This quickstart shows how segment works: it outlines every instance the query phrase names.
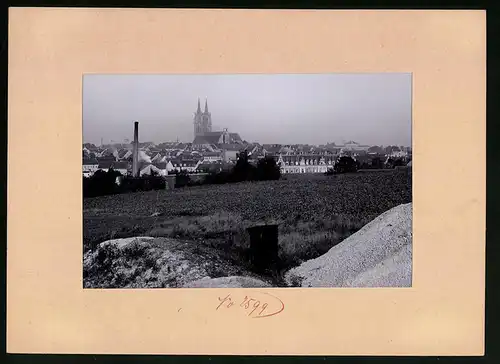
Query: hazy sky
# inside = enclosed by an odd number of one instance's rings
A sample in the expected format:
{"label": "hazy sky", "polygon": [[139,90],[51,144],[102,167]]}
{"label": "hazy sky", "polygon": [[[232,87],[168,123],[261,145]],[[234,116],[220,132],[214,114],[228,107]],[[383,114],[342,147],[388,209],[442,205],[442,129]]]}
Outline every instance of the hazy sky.
{"label": "hazy sky", "polygon": [[411,74],[384,74],[227,75],[85,75],[83,81],[83,141],[99,145],[102,137],[104,142],[123,142],[126,138],[133,140],[133,120],[139,120],[139,140],[157,142],[178,140],[191,142],[193,138],[193,114],[196,110],[199,96],[203,110],[206,97],[212,117],[213,131],[227,128],[232,132],[238,132],[243,139],[251,142],[289,144],[296,143],[321,144],[353,140],[362,144],[411,146]]}

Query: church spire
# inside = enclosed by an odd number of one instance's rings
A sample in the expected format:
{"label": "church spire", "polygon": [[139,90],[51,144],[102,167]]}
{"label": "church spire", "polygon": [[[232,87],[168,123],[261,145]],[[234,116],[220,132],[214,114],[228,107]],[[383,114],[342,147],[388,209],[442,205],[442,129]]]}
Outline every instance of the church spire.
{"label": "church spire", "polygon": [[198,98],[198,104],[197,113],[201,113],[200,98]]}
{"label": "church spire", "polygon": [[208,102],[206,97],[205,104],[205,113],[208,113]]}

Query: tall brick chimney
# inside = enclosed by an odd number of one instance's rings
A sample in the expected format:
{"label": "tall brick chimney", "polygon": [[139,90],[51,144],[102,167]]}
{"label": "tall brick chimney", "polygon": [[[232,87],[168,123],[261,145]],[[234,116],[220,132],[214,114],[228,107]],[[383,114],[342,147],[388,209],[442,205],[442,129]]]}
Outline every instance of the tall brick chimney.
{"label": "tall brick chimney", "polygon": [[134,125],[134,131],[133,152],[133,160],[132,171],[133,177],[138,177],[139,175],[139,157],[138,159],[139,151],[138,130],[139,122],[135,120]]}

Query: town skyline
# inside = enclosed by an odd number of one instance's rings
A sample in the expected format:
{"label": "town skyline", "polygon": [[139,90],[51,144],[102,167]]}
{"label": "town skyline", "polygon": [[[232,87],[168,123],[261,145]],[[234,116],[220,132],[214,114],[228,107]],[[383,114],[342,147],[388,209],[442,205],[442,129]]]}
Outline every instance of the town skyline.
{"label": "town skyline", "polygon": [[141,124],[140,142],[180,142],[189,143],[193,141],[193,117],[199,97],[203,105],[207,100],[212,119],[214,132],[227,128],[230,132],[239,133],[242,139],[250,143],[292,145],[300,144],[309,145],[341,144],[352,141],[365,145],[388,145],[411,146],[411,74],[330,74],[326,75],[85,75],[83,93],[83,143],[102,144],[124,143],[133,137],[133,123],[136,119]]}
{"label": "town skyline", "polygon": [[[352,141],[338,142],[330,142],[318,144],[302,143],[281,143],[277,142],[273,143],[261,143],[258,141],[246,141],[250,144],[269,145],[278,145],[285,146],[289,145],[294,146],[314,146],[318,147],[321,146],[334,145],[340,147],[353,143],[353,142],[362,146],[368,146],[373,147],[377,146],[384,147],[394,146],[399,147],[411,148],[413,146],[411,144],[407,145],[394,143],[387,144],[383,144],[363,143],[350,140]],[[90,144],[94,145],[97,147],[103,146],[122,145],[128,144],[133,145],[132,138],[128,138],[122,141],[118,140],[114,140],[107,141],[103,140],[103,143],[96,143],[87,141],[83,141],[83,145]],[[178,139],[180,140],[165,140],[157,142],[150,140],[139,140],[140,144],[151,143],[155,145],[180,143],[183,144],[191,144],[191,141],[185,141]]]}

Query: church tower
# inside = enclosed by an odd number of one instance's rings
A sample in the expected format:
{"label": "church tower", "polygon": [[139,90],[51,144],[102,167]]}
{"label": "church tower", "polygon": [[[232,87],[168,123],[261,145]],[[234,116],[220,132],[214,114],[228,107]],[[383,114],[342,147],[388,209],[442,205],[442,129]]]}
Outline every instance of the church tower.
{"label": "church tower", "polygon": [[205,104],[205,108],[204,112],[201,111],[200,100],[198,97],[198,103],[197,110],[194,114],[194,137],[203,135],[212,131],[212,125],[211,114],[208,109],[208,101],[206,98]]}

